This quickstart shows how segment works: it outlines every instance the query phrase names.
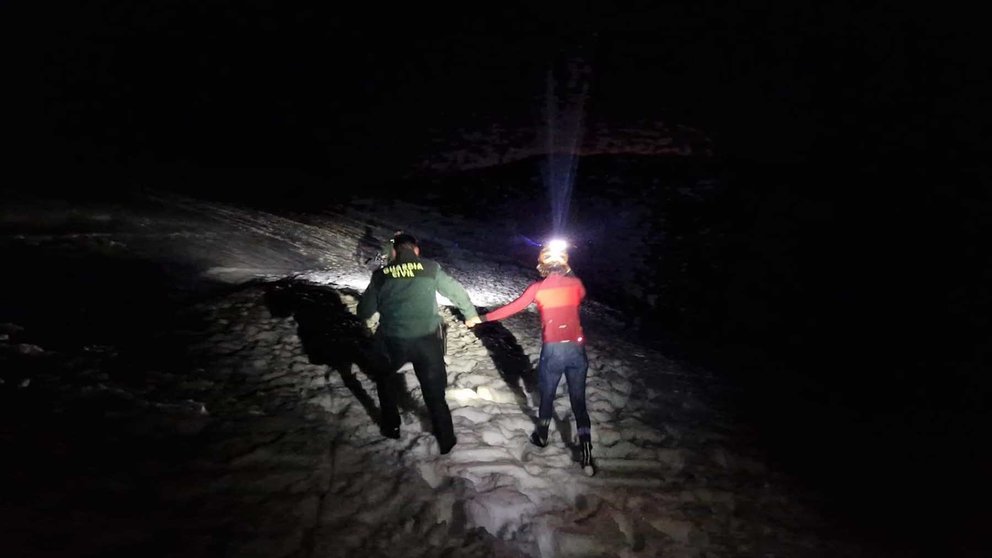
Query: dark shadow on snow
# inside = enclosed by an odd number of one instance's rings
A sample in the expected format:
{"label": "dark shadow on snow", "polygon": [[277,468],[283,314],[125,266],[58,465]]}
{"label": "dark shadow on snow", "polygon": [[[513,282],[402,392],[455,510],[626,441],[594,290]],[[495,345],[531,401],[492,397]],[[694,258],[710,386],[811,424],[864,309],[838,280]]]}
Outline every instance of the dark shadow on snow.
{"label": "dark shadow on snow", "polygon": [[[493,360],[493,365],[516,399],[521,411],[537,425],[537,416],[541,402],[537,379],[538,372],[534,367],[515,336],[500,322],[486,322],[475,326],[473,331]],[[574,443],[573,436],[571,414],[560,417],[554,412],[552,418],[561,440],[572,452],[577,460],[578,446]],[[533,396],[533,405],[528,401],[527,394]],[[480,315],[485,313],[487,309],[479,308]],[[566,382],[563,375],[560,382]]]}
{"label": "dark shadow on snow", "polygon": [[513,393],[522,411],[529,414],[537,414],[531,412],[527,397],[528,393],[535,394],[535,404],[537,391],[537,373],[531,364],[530,360],[511,332],[501,324],[497,322],[487,322],[476,326],[473,330],[476,336],[482,343],[487,350],[501,378]]}
{"label": "dark shadow on snow", "polygon": [[[540,398],[538,386],[538,373],[532,364],[513,334],[499,322],[487,322],[478,325],[473,330],[476,336],[486,348],[501,378],[513,393],[522,412],[531,418],[536,426]],[[554,414],[556,429],[566,446],[572,448],[572,426],[568,416],[561,418]],[[533,406],[528,400],[528,393],[533,396]],[[479,311],[484,314],[484,308]]]}
{"label": "dark shadow on snow", "polygon": [[372,420],[381,425],[381,413],[375,399],[365,389],[353,370],[354,365],[372,381],[385,376],[386,387],[395,391],[401,411],[414,412],[424,422],[426,414],[409,394],[403,375],[391,370],[384,353],[376,348],[364,325],[345,305],[338,291],[324,286],[280,280],[266,289],[265,302],[273,316],[284,317],[292,315],[298,324],[297,333],[311,364],[326,365],[325,379],[329,378],[332,370],[337,371],[345,385],[354,395]]}

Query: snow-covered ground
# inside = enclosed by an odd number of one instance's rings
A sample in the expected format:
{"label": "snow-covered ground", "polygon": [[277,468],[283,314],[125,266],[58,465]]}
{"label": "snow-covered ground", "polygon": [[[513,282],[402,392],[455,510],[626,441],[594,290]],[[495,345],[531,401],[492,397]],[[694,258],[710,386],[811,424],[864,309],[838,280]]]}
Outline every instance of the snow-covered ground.
{"label": "snow-covered ground", "polygon": [[[301,214],[276,214],[154,193],[137,205],[54,208],[44,204],[11,206],[4,219],[4,247],[60,255],[77,250],[164,264],[161,271],[192,295],[176,298],[173,319],[151,325],[138,349],[109,342],[49,347],[31,324],[7,322],[0,333],[4,456],[1,544],[22,556],[562,556],[878,556],[826,521],[809,494],[755,450],[752,434],[720,403],[731,386],[626,339],[612,309],[592,301],[585,309],[590,367],[587,391],[598,475],[587,478],[573,459],[571,412],[563,392],[558,396],[551,444],[543,450],[528,444],[536,403],[532,377],[539,352],[539,324],[533,312],[469,331],[447,307],[442,310],[448,327],[448,393],[458,444],[449,455],[438,455],[413,371],[400,370],[407,389],[400,440],[384,439],[378,431],[375,387],[359,366],[363,340],[353,310],[370,274],[356,263],[352,254],[367,225],[381,238],[400,228],[430,239],[444,268],[465,284],[477,306],[490,307],[512,300],[534,277],[530,268],[470,248],[471,223],[405,204],[348,206]],[[25,227],[67,213],[75,216],[71,226]]]}

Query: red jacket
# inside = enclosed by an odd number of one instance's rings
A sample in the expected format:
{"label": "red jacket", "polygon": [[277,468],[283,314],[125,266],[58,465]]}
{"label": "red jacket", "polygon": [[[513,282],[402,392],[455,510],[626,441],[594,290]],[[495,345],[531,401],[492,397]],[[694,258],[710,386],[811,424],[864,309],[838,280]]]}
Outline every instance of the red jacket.
{"label": "red jacket", "polygon": [[485,315],[481,321],[492,321],[505,318],[521,311],[536,301],[540,312],[542,325],[543,343],[570,342],[584,343],[584,337],[579,317],[579,307],[586,294],[584,286],[578,278],[571,275],[550,274],[547,278],[530,285],[521,296],[512,302]]}

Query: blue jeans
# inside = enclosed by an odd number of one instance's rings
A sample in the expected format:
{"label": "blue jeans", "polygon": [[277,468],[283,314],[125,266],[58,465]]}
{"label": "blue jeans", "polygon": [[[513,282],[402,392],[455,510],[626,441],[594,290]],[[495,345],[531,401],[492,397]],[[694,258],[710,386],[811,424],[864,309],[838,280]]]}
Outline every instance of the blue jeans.
{"label": "blue jeans", "polygon": [[586,408],[585,389],[588,362],[584,345],[577,343],[566,342],[562,343],[547,343],[542,346],[539,368],[539,389],[541,399],[539,413],[539,419],[551,419],[553,414],[553,404],[557,388],[562,375],[565,375],[572,411],[576,421],[577,433],[579,437],[588,439],[590,432],[590,419]]}

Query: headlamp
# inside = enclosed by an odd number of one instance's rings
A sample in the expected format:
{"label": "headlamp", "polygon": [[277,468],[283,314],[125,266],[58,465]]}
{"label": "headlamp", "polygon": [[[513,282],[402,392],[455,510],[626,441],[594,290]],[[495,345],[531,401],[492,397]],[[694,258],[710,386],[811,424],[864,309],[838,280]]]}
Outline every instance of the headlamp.
{"label": "headlamp", "polygon": [[568,266],[567,242],[562,239],[553,239],[544,245],[538,257],[538,265],[537,269],[541,273],[542,277],[546,277],[551,273],[557,270],[563,273],[571,272]]}
{"label": "headlamp", "polygon": [[566,251],[568,246],[566,241],[562,239],[554,239],[548,242],[547,249],[550,256],[554,257],[562,255]]}

